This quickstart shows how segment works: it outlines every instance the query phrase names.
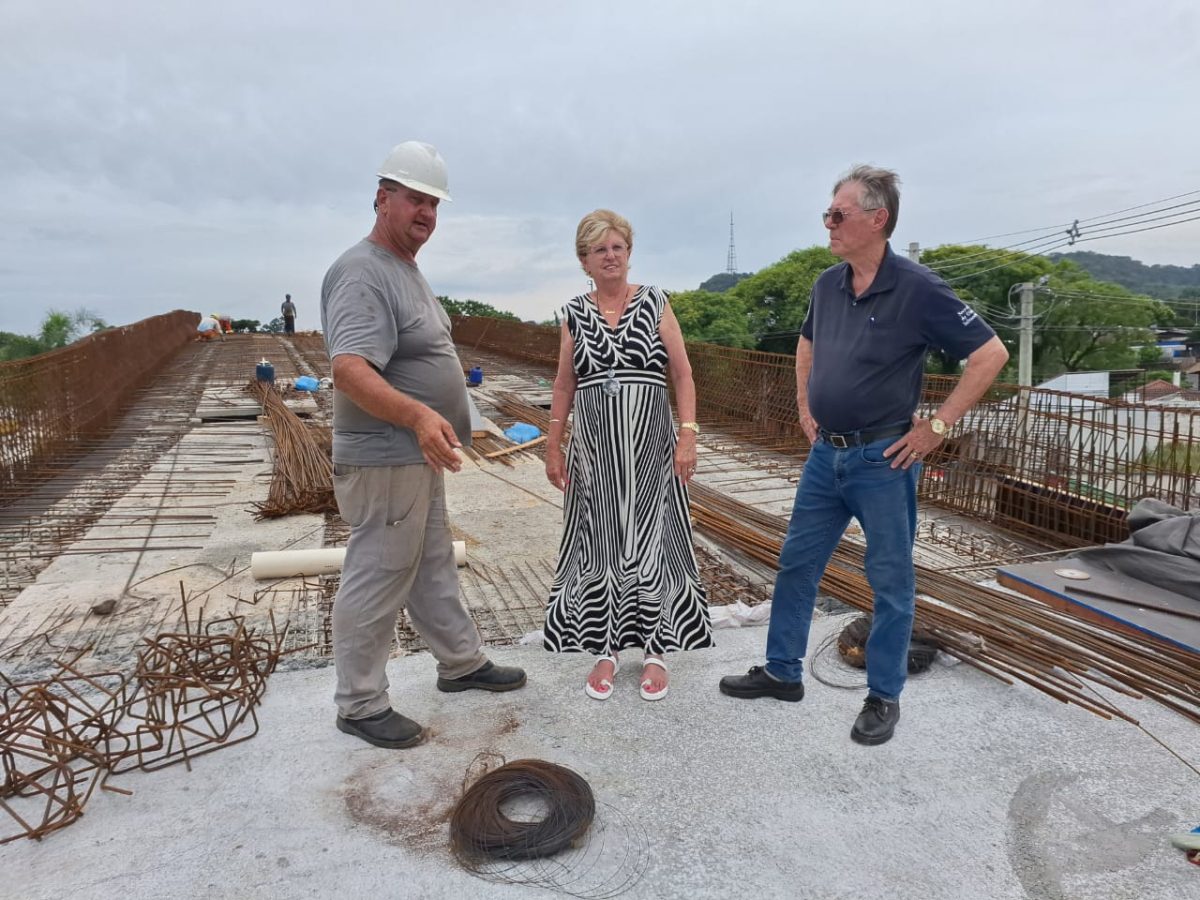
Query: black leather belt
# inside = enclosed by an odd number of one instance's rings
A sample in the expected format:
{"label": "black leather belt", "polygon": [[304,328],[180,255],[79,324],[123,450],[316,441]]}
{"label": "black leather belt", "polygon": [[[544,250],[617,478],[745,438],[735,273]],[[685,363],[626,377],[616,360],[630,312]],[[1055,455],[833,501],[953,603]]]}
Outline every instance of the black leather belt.
{"label": "black leather belt", "polygon": [[821,438],[835,448],[842,449],[871,443],[885,438],[901,436],[911,430],[911,423],[906,423],[901,425],[856,431],[836,433],[822,428],[817,429]]}

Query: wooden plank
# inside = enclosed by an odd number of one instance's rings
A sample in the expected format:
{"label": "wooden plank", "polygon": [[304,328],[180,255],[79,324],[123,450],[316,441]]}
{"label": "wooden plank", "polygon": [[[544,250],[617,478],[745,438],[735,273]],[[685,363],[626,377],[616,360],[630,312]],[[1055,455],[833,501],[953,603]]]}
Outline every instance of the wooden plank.
{"label": "wooden plank", "polygon": [[485,454],[485,458],[490,459],[494,459],[502,456],[538,445],[546,441],[547,437],[543,435],[530,441],[508,447],[491,453]]}

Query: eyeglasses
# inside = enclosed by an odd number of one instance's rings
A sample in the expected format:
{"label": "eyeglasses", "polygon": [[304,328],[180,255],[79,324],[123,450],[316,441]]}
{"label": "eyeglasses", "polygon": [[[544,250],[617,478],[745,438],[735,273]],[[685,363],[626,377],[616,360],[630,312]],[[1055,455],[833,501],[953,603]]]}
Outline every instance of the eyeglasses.
{"label": "eyeglasses", "polygon": [[835,226],[842,224],[845,219],[850,216],[860,212],[869,212],[881,209],[877,207],[875,208],[866,208],[858,210],[854,210],[844,211],[840,209],[836,209],[827,210],[822,213],[822,220],[824,224],[831,224]]}
{"label": "eyeglasses", "polygon": [[601,244],[593,246],[589,252],[594,255],[600,256],[604,256],[611,252],[614,256],[619,256],[628,252],[628,247],[623,243],[615,242],[611,244]]}

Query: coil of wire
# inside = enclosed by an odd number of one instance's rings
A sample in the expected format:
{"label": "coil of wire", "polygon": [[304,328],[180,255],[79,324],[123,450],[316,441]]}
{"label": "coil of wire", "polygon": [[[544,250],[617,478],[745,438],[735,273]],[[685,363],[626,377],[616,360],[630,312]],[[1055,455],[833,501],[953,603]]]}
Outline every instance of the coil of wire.
{"label": "coil of wire", "polygon": [[[467,865],[484,860],[527,860],[554,855],[579,841],[588,830],[595,816],[595,800],[589,784],[577,773],[563,766],[536,759],[523,759],[508,763],[485,774],[466,789],[452,812],[450,823],[451,845],[457,857]],[[512,819],[503,809],[517,801],[525,801],[546,811],[544,816],[527,821]]]}

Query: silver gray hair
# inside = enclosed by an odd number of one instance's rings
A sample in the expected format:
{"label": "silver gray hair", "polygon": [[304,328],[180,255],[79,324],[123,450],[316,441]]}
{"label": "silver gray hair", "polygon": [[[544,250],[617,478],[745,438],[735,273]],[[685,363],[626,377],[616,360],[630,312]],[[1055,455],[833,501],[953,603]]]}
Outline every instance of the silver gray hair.
{"label": "silver gray hair", "polygon": [[856,165],[842,176],[833,187],[834,196],[845,185],[852,182],[861,185],[861,205],[862,209],[875,208],[887,209],[888,219],[884,229],[884,238],[890,238],[897,224],[900,198],[900,179],[895,171],[866,165]]}

